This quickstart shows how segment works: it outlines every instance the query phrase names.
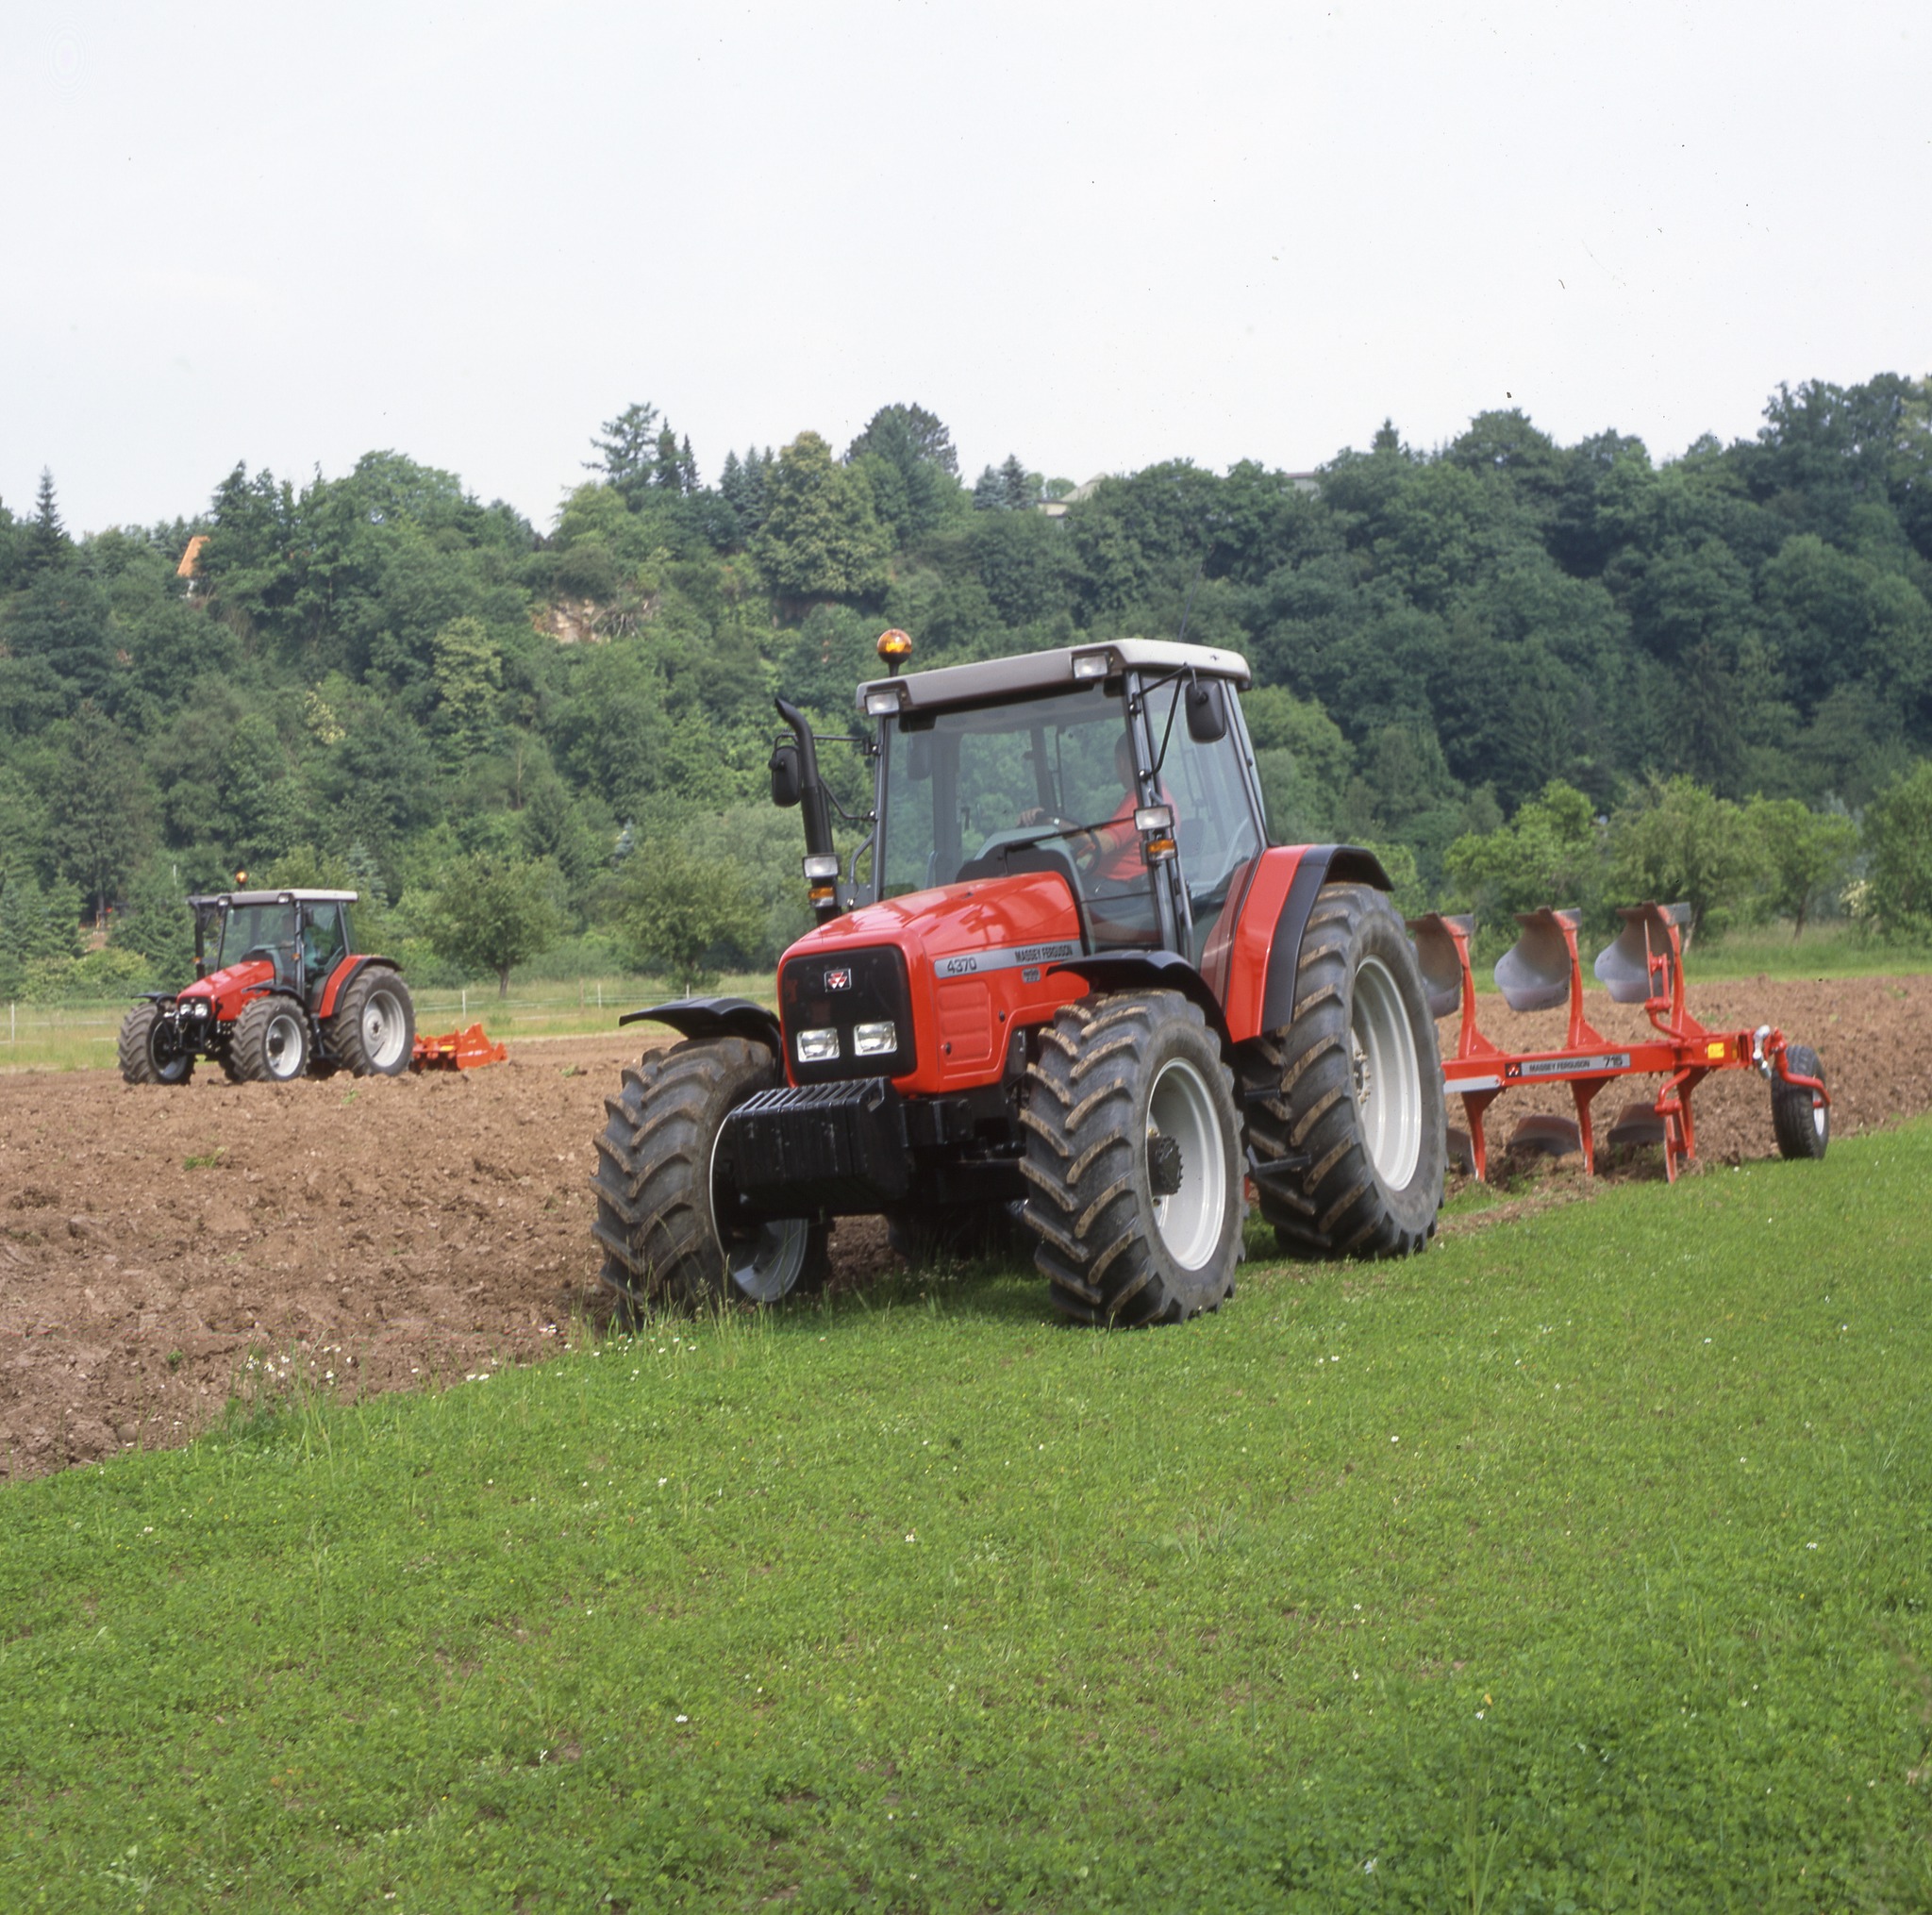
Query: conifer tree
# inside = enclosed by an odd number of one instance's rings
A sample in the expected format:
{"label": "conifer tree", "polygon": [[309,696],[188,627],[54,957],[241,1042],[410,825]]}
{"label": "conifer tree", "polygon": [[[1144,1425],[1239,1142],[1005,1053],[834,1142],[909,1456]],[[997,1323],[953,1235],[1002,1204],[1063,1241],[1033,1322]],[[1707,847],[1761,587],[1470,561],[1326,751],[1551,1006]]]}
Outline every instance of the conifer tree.
{"label": "conifer tree", "polygon": [[60,520],[51,471],[43,467],[37,491],[35,518],[26,531],[26,571],[31,574],[49,569],[60,563],[71,548],[71,542]]}

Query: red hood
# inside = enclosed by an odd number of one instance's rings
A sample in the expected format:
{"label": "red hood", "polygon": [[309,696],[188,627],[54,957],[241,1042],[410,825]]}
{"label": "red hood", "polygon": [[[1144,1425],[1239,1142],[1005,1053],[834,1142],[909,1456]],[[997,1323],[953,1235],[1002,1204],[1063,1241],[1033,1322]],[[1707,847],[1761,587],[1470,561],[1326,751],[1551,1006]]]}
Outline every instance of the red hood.
{"label": "red hood", "polygon": [[860,908],[818,927],[792,945],[785,955],[826,953],[852,946],[891,944],[903,950],[916,973],[922,957],[936,972],[952,975],[943,958],[1037,943],[1056,947],[1041,954],[1049,964],[1080,952],[1080,921],[1065,879],[1049,874],[1031,874],[1014,877],[974,880],[914,893]]}
{"label": "red hood", "polygon": [[274,965],[263,958],[236,963],[211,973],[184,988],[178,994],[181,999],[204,997],[213,1000],[220,1000],[256,984],[271,980],[274,975]]}

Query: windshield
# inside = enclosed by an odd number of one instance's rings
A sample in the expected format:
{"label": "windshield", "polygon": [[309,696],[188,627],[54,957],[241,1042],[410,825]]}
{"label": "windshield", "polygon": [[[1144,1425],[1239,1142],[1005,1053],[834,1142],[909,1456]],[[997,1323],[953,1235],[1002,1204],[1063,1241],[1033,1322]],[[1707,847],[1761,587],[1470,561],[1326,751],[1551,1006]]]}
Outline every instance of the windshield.
{"label": "windshield", "polygon": [[275,959],[278,971],[292,963],[295,929],[295,909],[292,904],[262,904],[237,907],[225,913],[218,959],[219,966],[233,965],[253,951]]}
{"label": "windshield", "polygon": [[1095,945],[1158,942],[1158,918],[1150,875],[1132,820],[1134,757],[1124,701],[1095,686],[989,707],[914,715],[888,728],[880,851],[881,896],[891,897],[965,879],[1025,870],[1058,871],[1072,886]]}

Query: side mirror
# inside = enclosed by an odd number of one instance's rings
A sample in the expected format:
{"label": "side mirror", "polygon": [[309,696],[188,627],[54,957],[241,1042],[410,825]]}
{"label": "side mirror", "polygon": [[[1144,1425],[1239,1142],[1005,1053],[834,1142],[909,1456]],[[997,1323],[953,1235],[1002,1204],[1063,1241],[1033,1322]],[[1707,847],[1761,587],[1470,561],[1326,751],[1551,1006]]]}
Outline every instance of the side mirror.
{"label": "side mirror", "polygon": [[1191,741],[1198,744],[1214,744],[1226,737],[1228,726],[1224,687],[1221,681],[1195,679],[1187,686],[1185,696],[1188,733]]}
{"label": "side mirror", "polygon": [[782,742],[775,746],[769,762],[772,800],[775,807],[786,808],[797,806],[801,800],[802,791],[799,754],[795,743]]}

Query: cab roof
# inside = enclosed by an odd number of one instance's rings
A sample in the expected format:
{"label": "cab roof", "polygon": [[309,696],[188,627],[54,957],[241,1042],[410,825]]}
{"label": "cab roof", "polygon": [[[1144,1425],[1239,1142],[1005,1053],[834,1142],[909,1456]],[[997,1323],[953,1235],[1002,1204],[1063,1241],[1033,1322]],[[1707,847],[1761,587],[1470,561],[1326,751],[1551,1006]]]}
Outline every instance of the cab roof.
{"label": "cab roof", "polygon": [[226,909],[242,907],[300,903],[354,903],[359,900],[359,891],[295,888],[279,890],[238,891],[230,892],[191,895],[188,900],[191,907]]}
{"label": "cab roof", "polygon": [[870,694],[890,692],[897,698],[899,710],[919,710],[1024,696],[1091,681],[1075,674],[1074,660],[1103,657],[1108,676],[1127,669],[1157,674],[1191,670],[1202,675],[1224,679],[1244,690],[1253,682],[1249,666],[1242,655],[1219,648],[1156,640],[1123,639],[1020,656],[941,667],[866,681],[858,690],[858,706],[864,712]]}

